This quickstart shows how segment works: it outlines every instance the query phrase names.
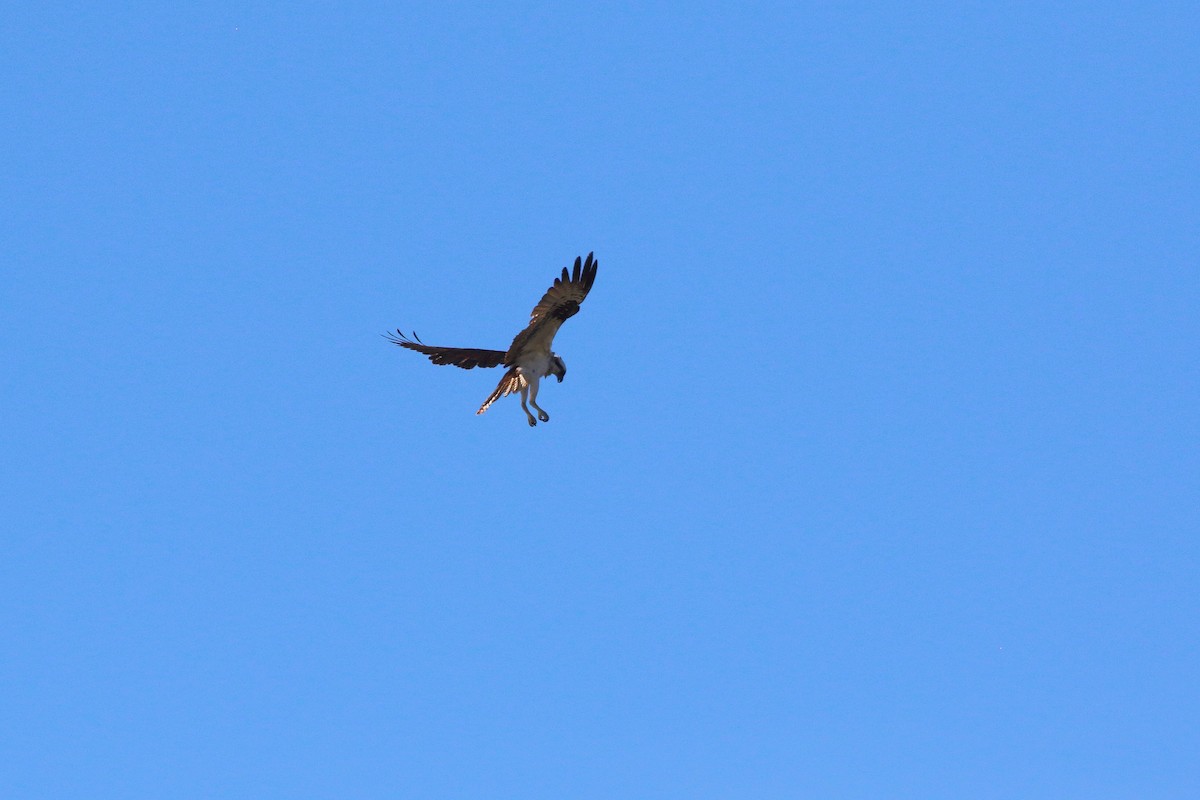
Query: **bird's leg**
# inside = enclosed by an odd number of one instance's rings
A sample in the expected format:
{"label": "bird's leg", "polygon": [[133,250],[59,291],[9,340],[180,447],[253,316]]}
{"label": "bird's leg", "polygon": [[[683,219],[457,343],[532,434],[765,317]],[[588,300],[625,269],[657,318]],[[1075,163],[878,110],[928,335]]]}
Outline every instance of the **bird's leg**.
{"label": "bird's leg", "polygon": [[528,407],[527,402],[529,394],[529,387],[527,383],[526,385],[520,388],[521,406],[527,417],[528,423],[531,427],[536,426],[537,422]]}
{"label": "bird's leg", "polygon": [[538,417],[542,422],[549,421],[549,415],[535,403],[537,397],[540,379],[535,378],[529,382],[529,386],[530,398],[529,402],[538,412]]}

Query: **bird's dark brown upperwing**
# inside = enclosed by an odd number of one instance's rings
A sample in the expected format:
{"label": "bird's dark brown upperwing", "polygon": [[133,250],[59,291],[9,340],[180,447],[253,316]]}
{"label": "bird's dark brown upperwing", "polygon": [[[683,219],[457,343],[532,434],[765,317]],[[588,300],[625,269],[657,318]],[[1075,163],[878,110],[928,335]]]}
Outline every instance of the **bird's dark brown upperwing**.
{"label": "bird's dark brown upperwing", "polygon": [[593,253],[589,253],[585,261],[579,257],[575,259],[572,272],[564,267],[561,276],[555,279],[552,285],[531,312],[530,325],[546,317],[555,317],[562,321],[578,312],[579,306],[586,297],[594,282],[598,265]]}
{"label": "bird's dark brown upperwing", "polygon": [[398,346],[418,352],[428,356],[431,362],[437,365],[453,365],[464,369],[496,367],[504,363],[505,351],[469,348],[456,348],[429,346],[420,341],[415,332],[409,337],[398,329],[394,335],[390,333],[384,334],[385,338]]}
{"label": "bird's dark brown upperwing", "polygon": [[585,261],[579,257],[575,259],[572,272],[564,267],[561,276],[556,279],[532,311],[529,325],[514,338],[506,354],[507,364],[515,363],[525,345],[543,326],[552,326],[550,332],[551,338],[565,320],[578,313],[580,305],[586,297],[594,282],[599,262],[594,259],[594,253],[589,253]]}

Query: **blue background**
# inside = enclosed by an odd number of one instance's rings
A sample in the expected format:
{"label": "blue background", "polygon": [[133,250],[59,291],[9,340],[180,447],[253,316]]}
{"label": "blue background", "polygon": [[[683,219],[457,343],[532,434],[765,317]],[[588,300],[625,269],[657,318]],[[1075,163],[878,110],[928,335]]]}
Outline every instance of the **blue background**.
{"label": "blue background", "polygon": [[[1200,220],[1195,3],[192,4],[28,4],[7,10],[0,35],[0,294],[4,344],[0,351],[0,795],[16,798],[828,798],[1179,798],[1200,796],[1199,376]],[[386,328],[416,329],[431,344],[504,348],[559,269],[592,249],[601,262],[594,292],[554,343],[570,373],[540,396],[553,421],[530,430],[513,398],[473,416],[500,372],[438,367],[379,338]]]}

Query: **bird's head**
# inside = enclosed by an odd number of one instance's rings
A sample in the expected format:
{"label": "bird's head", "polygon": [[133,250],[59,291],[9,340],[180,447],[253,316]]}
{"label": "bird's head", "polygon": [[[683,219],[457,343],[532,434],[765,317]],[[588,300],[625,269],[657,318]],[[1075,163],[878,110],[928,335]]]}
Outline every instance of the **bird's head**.
{"label": "bird's head", "polygon": [[552,353],[549,374],[555,375],[560,384],[566,376],[566,368],[564,360],[556,354]]}

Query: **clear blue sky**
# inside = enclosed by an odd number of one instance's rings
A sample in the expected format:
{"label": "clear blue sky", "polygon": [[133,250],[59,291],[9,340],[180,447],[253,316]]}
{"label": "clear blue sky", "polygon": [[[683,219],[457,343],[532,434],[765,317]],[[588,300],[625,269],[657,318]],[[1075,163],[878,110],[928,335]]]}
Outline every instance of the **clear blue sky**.
{"label": "clear blue sky", "polygon": [[[8,9],[0,34],[0,320],[0,520],[0,796],[15,798],[922,798],[1191,798],[1200,796],[1200,416],[1199,13],[1194,3],[265,4],[34,3]],[[540,397],[553,420],[530,430],[514,398],[474,415],[500,374],[438,367],[379,338],[386,328],[416,329],[431,344],[504,348],[559,269],[592,249],[601,262],[595,289],[555,342],[570,371]]]}

